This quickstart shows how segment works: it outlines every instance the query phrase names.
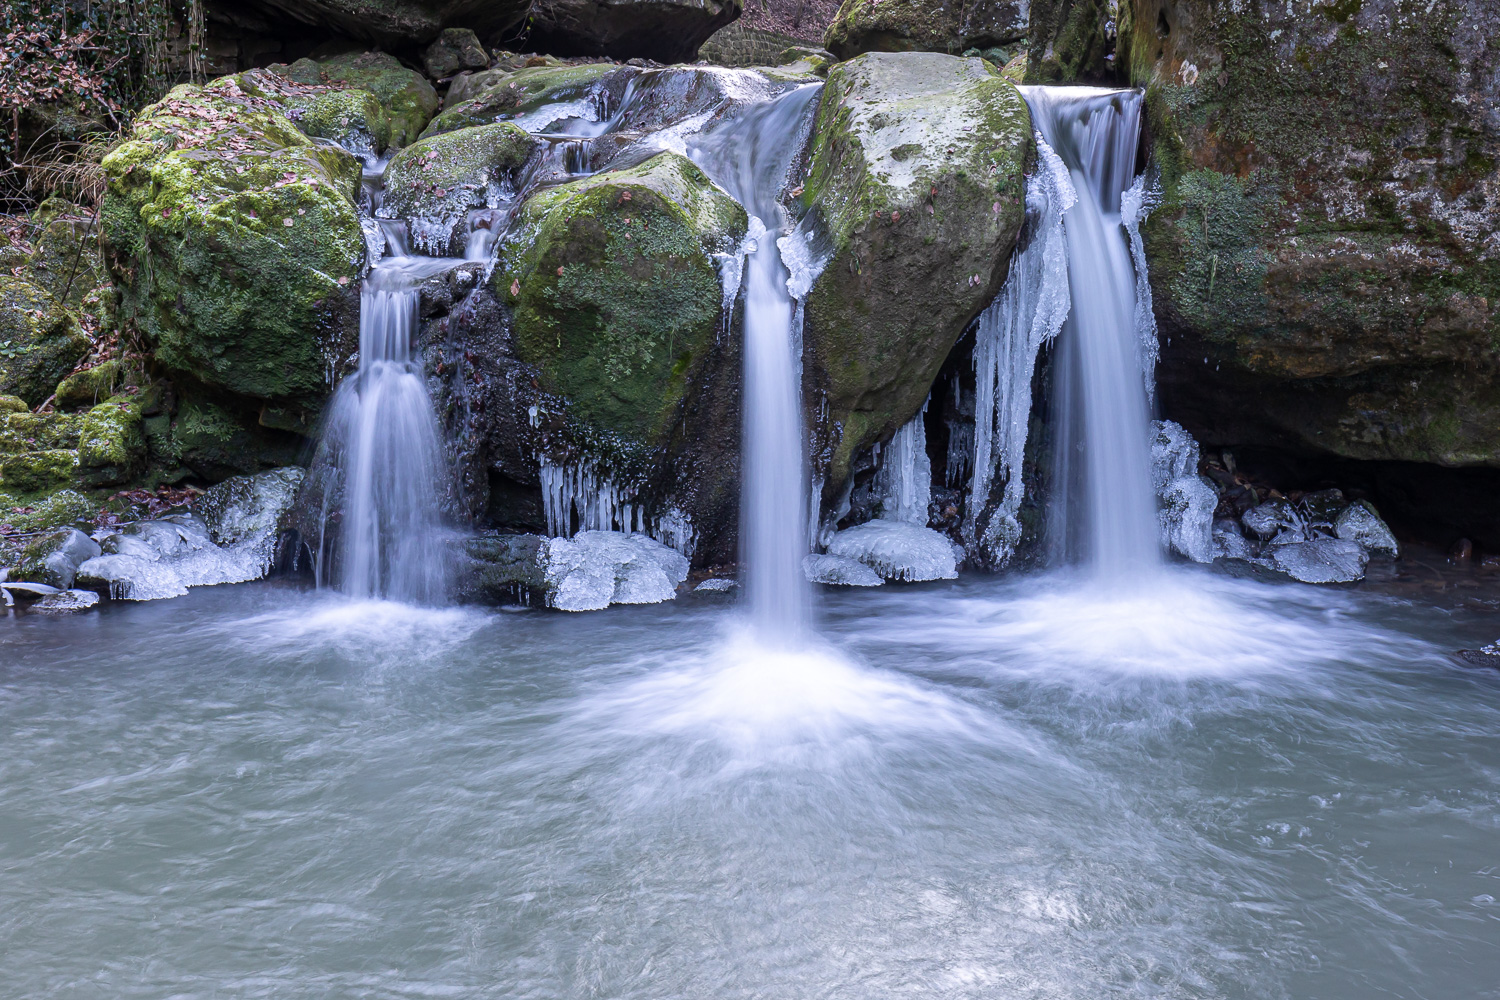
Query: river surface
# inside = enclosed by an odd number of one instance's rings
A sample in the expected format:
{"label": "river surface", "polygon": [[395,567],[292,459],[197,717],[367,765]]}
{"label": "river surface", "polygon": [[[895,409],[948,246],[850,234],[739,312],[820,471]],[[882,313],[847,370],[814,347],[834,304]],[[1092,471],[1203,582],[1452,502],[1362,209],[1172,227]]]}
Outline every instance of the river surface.
{"label": "river surface", "polygon": [[1261,583],[1183,569],[1121,597],[1060,576],[1025,576],[822,595],[817,649],[763,654],[746,639],[732,601],[716,596],[581,615],[363,605],[277,583],[201,589],[178,601],[110,605],[94,615],[0,620],[0,997],[1028,998],[1500,998],[1500,673],[1459,668],[1446,654],[1497,638],[1494,608],[1445,606],[1420,597]]}

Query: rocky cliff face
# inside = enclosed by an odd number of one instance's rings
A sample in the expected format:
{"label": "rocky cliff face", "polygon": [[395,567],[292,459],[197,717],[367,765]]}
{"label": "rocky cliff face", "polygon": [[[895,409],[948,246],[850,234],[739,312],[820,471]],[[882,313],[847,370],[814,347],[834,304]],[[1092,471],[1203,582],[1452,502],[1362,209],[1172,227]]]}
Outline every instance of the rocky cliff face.
{"label": "rocky cliff face", "polygon": [[1147,87],[1151,153],[1161,172],[1163,203],[1147,224],[1146,244],[1163,348],[1161,391],[1164,410],[1210,443],[1255,444],[1332,457],[1474,466],[1500,466],[1500,175],[1500,13],[1493,5],[1453,0],[1416,4],[1391,0],[1350,0],[1289,11],[1280,4],[1255,3],[1229,10],[1208,3],[1139,0],[1122,46],[1133,80]]}

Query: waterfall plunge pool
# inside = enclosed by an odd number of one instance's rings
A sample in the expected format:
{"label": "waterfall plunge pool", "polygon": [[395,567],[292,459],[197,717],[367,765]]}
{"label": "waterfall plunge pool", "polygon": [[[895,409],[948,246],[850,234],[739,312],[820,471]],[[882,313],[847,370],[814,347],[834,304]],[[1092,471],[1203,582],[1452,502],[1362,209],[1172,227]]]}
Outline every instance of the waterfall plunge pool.
{"label": "waterfall plunge pool", "polygon": [[1127,593],[1064,576],[1013,576],[824,596],[820,646],[798,653],[757,652],[732,601],[704,597],[589,614],[408,609],[267,583],[203,589],[175,602],[114,604],[87,618],[17,618],[0,629],[0,880],[3,993],[20,997],[1104,997],[1495,997],[1500,937],[1500,674],[1455,667],[1447,651],[1493,640],[1487,614],[1370,592],[1267,585],[1189,568]]}

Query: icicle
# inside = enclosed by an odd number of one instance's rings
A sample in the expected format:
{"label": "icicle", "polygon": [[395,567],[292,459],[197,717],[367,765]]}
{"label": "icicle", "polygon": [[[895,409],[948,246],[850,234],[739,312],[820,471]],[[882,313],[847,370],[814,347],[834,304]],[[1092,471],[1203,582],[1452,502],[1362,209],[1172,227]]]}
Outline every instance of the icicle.
{"label": "icicle", "polygon": [[[1038,132],[1036,139],[1041,166],[1026,184],[1027,221],[1022,247],[1014,254],[1005,286],[979,319],[974,356],[976,379],[973,474],[964,533],[970,552],[983,545],[995,562],[1002,564],[1012,555],[1021,535],[1018,514],[1023,496],[1022,465],[1031,409],[1031,383],[1039,350],[1059,332],[1071,306],[1063,215],[1078,198],[1065,165]],[[997,466],[1005,476],[1004,496],[981,535],[978,519],[988,500]]]}
{"label": "icicle", "polygon": [[1121,220],[1127,231],[1130,250],[1136,276],[1136,307],[1135,320],[1140,352],[1140,362],[1146,390],[1148,407],[1155,408],[1155,370],[1159,357],[1158,333],[1155,320],[1148,271],[1140,225],[1160,201],[1160,191],[1153,185],[1148,183],[1146,175],[1142,173],[1121,197]]}
{"label": "icicle", "polygon": [[917,414],[897,431],[885,452],[878,479],[883,505],[882,518],[926,526],[931,494],[931,464],[926,451],[925,414],[929,404],[925,402]]}

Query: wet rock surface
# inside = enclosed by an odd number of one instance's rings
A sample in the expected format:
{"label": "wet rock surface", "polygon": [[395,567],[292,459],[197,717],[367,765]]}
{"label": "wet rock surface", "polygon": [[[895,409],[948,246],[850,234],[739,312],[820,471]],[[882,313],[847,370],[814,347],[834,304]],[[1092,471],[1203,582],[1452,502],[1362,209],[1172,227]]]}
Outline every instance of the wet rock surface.
{"label": "wet rock surface", "polygon": [[1027,35],[1030,17],[1028,0],[980,0],[971,3],[960,0],[845,0],[824,37],[824,45],[842,60],[870,51],[931,51],[957,55],[971,49],[984,49],[1016,43]]}

